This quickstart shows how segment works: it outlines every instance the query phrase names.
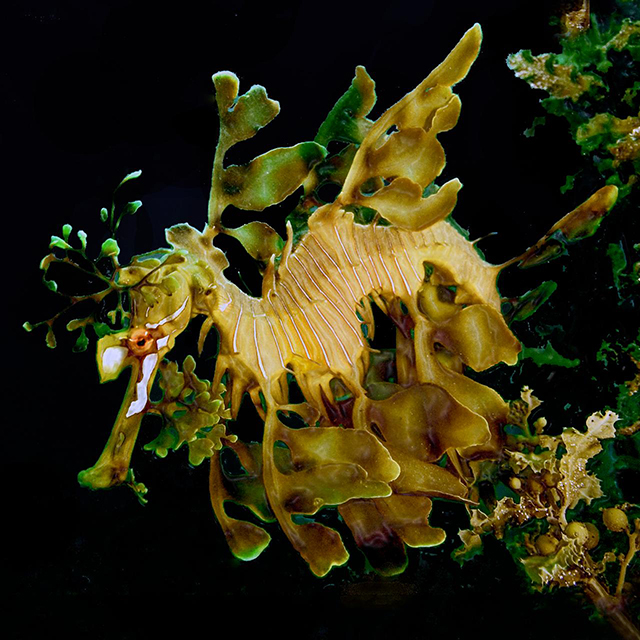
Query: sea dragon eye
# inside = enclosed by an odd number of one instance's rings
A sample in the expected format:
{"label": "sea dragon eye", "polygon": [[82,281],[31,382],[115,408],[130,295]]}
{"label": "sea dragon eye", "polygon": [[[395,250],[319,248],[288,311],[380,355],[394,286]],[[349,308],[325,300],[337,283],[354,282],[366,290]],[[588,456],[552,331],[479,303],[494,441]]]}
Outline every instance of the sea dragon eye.
{"label": "sea dragon eye", "polygon": [[127,345],[133,355],[140,356],[149,353],[155,349],[156,346],[154,337],[145,329],[135,329],[127,340]]}

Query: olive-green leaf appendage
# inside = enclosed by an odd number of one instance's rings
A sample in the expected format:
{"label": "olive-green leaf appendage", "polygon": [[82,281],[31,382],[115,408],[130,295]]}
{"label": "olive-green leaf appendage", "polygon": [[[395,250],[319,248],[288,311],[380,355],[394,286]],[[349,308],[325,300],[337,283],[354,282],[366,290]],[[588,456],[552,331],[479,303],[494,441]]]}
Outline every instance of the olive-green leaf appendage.
{"label": "olive-green leaf appendage", "polygon": [[398,575],[404,571],[408,563],[408,559],[405,546],[416,547],[428,547],[440,545],[445,539],[446,535],[444,529],[431,527],[428,521],[433,502],[425,496],[399,495],[395,494],[389,497],[371,500],[353,500],[339,507],[339,512],[349,527],[357,544],[377,573],[386,576]]}
{"label": "olive-green leaf appendage", "polygon": [[619,189],[613,185],[607,185],[599,190],[556,223],[541,240],[516,259],[520,268],[527,268],[547,263],[567,253],[567,246],[594,235],[604,218],[614,206],[618,197]]}
{"label": "olive-green leaf appendage", "polygon": [[343,565],[348,559],[349,555],[337,531],[305,516],[311,516],[324,506],[344,504],[353,499],[385,497],[391,495],[390,483],[398,476],[399,467],[376,437],[363,430],[353,430],[336,427],[290,429],[276,419],[266,426],[275,445],[270,452],[272,469],[265,479],[265,487],[275,514],[290,540],[317,576],[323,576],[334,566]]}
{"label": "olive-green leaf appendage", "polygon": [[557,288],[557,284],[553,281],[545,281],[534,289],[527,292],[518,298],[510,300],[506,302],[506,308],[503,308],[503,312],[508,323],[523,321],[532,315],[547,301]]}
{"label": "olive-green leaf appendage", "polygon": [[148,503],[148,499],[146,497],[148,490],[146,486],[142,483],[137,481],[134,472],[133,468],[130,468],[126,478],[124,484],[132,490],[136,496],[141,505],[145,505]]}
{"label": "olive-green leaf appendage", "polygon": [[290,453],[291,458],[284,457],[285,463],[280,465],[280,472],[277,476],[278,493],[288,512],[312,515],[324,505],[339,505],[353,498],[373,498],[391,495],[388,483],[397,477],[399,467],[373,435],[362,431],[346,430],[338,427],[289,429],[280,424],[279,435]]}
{"label": "olive-green leaf appendage", "polygon": [[73,352],[81,352],[86,351],[89,341],[87,336],[85,327],[84,326],[80,328],[80,332],[73,348]]}
{"label": "olive-green leaf appendage", "polygon": [[57,342],[55,337],[55,333],[50,325],[47,330],[46,339],[46,343],[49,348],[54,348],[57,346]]}
{"label": "olive-green leaf appendage", "polygon": [[127,203],[127,204],[124,210],[124,214],[131,215],[135,214],[136,211],[142,206],[142,202],[139,200],[138,200],[131,202]]}
{"label": "olive-green leaf appendage", "polygon": [[54,235],[51,237],[50,248],[56,248],[66,250],[71,249],[71,246],[64,239]]}
{"label": "olive-green leaf appendage", "polygon": [[224,170],[222,178],[222,188],[228,203],[244,210],[262,211],[267,207],[280,202],[301,186],[310,169],[326,156],[326,149],[314,142],[303,142],[292,147],[275,149],[256,158],[246,166],[233,165]]}
{"label": "olive-green leaf appendage", "polygon": [[263,127],[273,120],[279,114],[279,103],[268,98],[264,87],[257,85],[252,86],[246,93],[238,98],[239,81],[236,75],[230,72],[221,72],[213,76],[213,80],[216,90],[216,98],[218,106],[221,130],[221,137],[229,145],[251,138]]}
{"label": "olive-green leaf appendage", "polygon": [[372,123],[366,117],[373,107],[376,100],[374,82],[362,66],[357,66],[356,74],[350,87],[336,103],[319,129],[314,141],[326,147],[330,141],[340,141],[349,143],[360,144],[364,138]]}
{"label": "olive-green leaf appendage", "polygon": [[[366,117],[376,102],[375,85],[363,66],[358,66],[350,87],[338,100],[320,127],[314,141],[326,147],[332,142],[339,142],[345,145],[336,152],[330,154],[315,166],[304,183],[305,194],[309,197],[302,200],[297,210],[301,216],[308,217],[311,208],[327,201],[326,194],[319,192],[319,188],[328,183],[342,185],[346,178],[357,150],[373,123]],[[296,235],[297,227],[294,216],[291,221]]]}
{"label": "olive-green leaf appendage", "polygon": [[278,148],[259,156],[246,165],[232,165],[225,168],[224,159],[228,150],[237,143],[252,137],[279,113],[279,103],[268,98],[265,89],[258,85],[251,87],[248,92],[238,98],[239,80],[235,74],[225,71],[213,75],[220,125],[219,140],[215,155],[209,204],[209,226],[221,231],[220,219],[225,208],[230,205],[244,210],[263,211],[266,207],[279,203],[301,186],[312,167],[325,157],[326,149],[315,142],[306,142],[287,148]]}
{"label": "olive-green leaf appendage", "polygon": [[[271,538],[263,528],[246,521],[233,518],[228,515],[225,508],[225,503],[232,502],[247,508],[264,522],[272,522],[274,518],[267,500],[262,475],[262,443],[248,443],[236,442],[220,451],[215,451],[211,459],[210,476],[210,491],[212,507],[234,556],[243,561],[249,561],[257,558],[268,545]],[[235,456],[240,472],[232,473],[226,469],[223,460],[225,452]]]}
{"label": "olive-green leaf appendage", "polygon": [[279,255],[284,245],[284,242],[278,233],[268,224],[259,221],[255,221],[239,227],[230,229],[228,228],[223,229],[224,233],[237,239],[242,245],[252,258],[264,263],[268,262],[272,255]]}
{"label": "olive-green leaf appendage", "polygon": [[233,72],[227,71],[222,71],[213,75],[212,79],[215,89],[215,96],[218,107],[219,113],[223,113],[231,109],[237,97],[239,88],[239,79]]}

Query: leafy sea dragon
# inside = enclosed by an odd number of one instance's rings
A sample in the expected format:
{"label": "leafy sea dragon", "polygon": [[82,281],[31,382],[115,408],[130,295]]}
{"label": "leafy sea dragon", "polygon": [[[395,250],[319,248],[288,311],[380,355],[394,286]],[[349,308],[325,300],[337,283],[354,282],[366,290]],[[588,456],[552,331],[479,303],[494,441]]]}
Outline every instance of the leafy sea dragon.
{"label": "leafy sea dragon", "polygon": [[[159,372],[164,393],[177,398],[181,385],[171,394],[172,381],[194,379],[192,359],[181,374],[163,361],[194,316],[204,315],[198,351],[213,326],[221,339],[212,384],[200,389],[207,402],[226,384],[225,402],[233,419],[247,391],[264,423],[263,443],[243,443],[233,434],[205,423],[167,446],[176,448],[185,441],[202,445],[197,461],[210,457],[211,502],[234,555],[246,560],[258,556],[271,539],[261,526],[229,517],[223,504],[230,500],[244,505],[265,522],[277,520],[296,549],[319,577],[349,558],[339,532],[311,518],[324,506],[335,506],[358,543],[381,573],[398,573],[406,564],[404,544],[415,547],[441,544],[446,533],[428,524],[432,496],[466,501],[474,460],[501,454],[500,427],[507,421],[508,405],[497,392],[464,375],[465,365],[479,372],[500,363],[516,364],[521,347],[504,320],[495,279],[509,263],[530,266],[557,254],[565,243],[591,233],[616,200],[616,187],[605,187],[557,224],[537,245],[503,266],[489,265],[449,220],[461,184],[456,178],[437,188],[434,183],[446,162],[437,134],[456,126],[461,104],[451,87],[464,78],[480,50],[481,28],[476,24],[426,79],[373,123],[365,117],[374,104],[373,82],[360,66],[350,91],[336,104],[314,141],[271,151],[242,166],[224,166],[224,154],[233,144],[251,137],[277,115],[279,107],[258,85],[238,97],[238,78],[228,71],[213,75],[220,120],[220,135],[214,162],[208,224],[202,232],[185,223],[167,229],[169,248],[137,257],[118,272],[118,286],[129,288],[131,314],[129,328],[100,338],[96,354],[101,381],[113,380],[128,366],[132,377],[107,445],[95,465],[79,474],[80,484],[97,490],[124,483],[130,476],[130,460],[143,416],[154,409],[150,391]],[[301,235],[288,221],[286,243],[264,222],[226,229],[220,220],[227,205],[258,212],[292,194],[303,183],[306,191],[300,206],[308,225]],[[224,275],[229,262],[213,241],[220,232],[236,237],[263,266],[262,297],[247,295]],[[371,301],[396,323],[396,350],[392,357],[369,346],[374,328]],[[313,195],[324,174],[342,186],[334,202],[322,203]],[[230,474],[223,463],[221,449],[233,451],[244,473]],[[326,144],[331,138],[349,142],[341,153],[327,158]],[[290,381],[297,383],[305,402],[290,403]],[[285,424],[294,413],[306,424],[298,429]]]}

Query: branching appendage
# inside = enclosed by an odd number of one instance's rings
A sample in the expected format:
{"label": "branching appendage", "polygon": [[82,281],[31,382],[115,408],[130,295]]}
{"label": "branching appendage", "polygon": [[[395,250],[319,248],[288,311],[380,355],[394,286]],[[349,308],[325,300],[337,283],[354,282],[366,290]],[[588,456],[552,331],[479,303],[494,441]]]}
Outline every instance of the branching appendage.
{"label": "branching appendage", "polygon": [[[501,458],[511,408],[498,392],[466,376],[466,367],[481,372],[500,363],[516,364],[521,347],[503,316],[495,279],[511,263],[527,268],[561,255],[567,244],[591,234],[616,200],[616,187],[605,187],[554,227],[536,246],[504,265],[489,265],[450,219],[461,184],[456,178],[439,187],[436,182],[446,163],[438,135],[456,126],[461,103],[451,88],[465,77],[480,49],[481,29],[475,24],[446,58],[418,87],[372,122],[367,117],[375,102],[373,82],[362,67],[318,131],[315,140],[269,151],[244,165],[224,165],[225,155],[232,146],[252,137],[276,116],[280,107],[257,85],[241,96],[237,77],[226,71],[213,76],[221,131],[213,165],[208,224],[202,232],[184,223],[165,232],[170,248],[136,257],[128,267],[117,267],[116,285],[129,293],[130,319],[120,330],[110,329],[98,341],[97,356],[101,380],[108,382],[130,367],[130,383],[107,445],[96,464],[79,475],[80,483],[94,489],[128,483],[142,499],[146,488],[133,477],[130,460],[144,414],[160,415],[164,424],[158,436],[145,447],[162,457],[185,444],[192,465],[209,458],[211,504],[234,555],[246,561],[259,556],[271,539],[264,527],[228,516],[224,504],[232,501],[247,508],[259,522],[277,522],[315,574],[321,577],[350,557],[338,531],[314,518],[320,509],[334,506],[373,567],[384,576],[402,572],[407,564],[406,547],[428,547],[443,543],[445,532],[428,524],[434,497],[476,504],[473,486],[484,461]],[[204,316],[198,351],[214,326],[221,342],[211,384],[195,375],[195,360],[187,358],[181,368],[165,359],[194,316]],[[248,296],[226,278],[227,258],[213,243],[220,233],[235,237],[260,266],[263,274],[262,296]],[[304,196],[288,220],[286,241],[262,221],[232,228],[222,219],[228,206],[260,212],[304,186]],[[243,397],[248,392],[265,425],[262,442],[241,442],[232,431]],[[375,331],[372,302],[388,315],[396,325],[396,348],[378,351],[369,346]],[[546,290],[509,301],[511,319],[527,317],[551,294]],[[318,190],[327,182],[341,187],[336,200],[323,203]],[[290,402],[290,386],[295,382],[302,394],[302,402]],[[151,391],[157,376],[163,399],[153,401]],[[326,147],[337,140],[343,148],[330,155]],[[532,510],[545,504],[531,496]]]}

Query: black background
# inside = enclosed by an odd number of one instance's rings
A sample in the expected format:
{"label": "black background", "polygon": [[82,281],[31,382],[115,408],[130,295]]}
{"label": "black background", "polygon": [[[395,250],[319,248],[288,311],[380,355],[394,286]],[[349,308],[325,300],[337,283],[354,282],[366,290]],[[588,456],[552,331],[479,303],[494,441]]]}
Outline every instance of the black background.
{"label": "black background", "polygon": [[[527,47],[536,53],[559,49],[549,20],[558,2],[471,1],[254,3],[181,1],[165,7],[157,3],[117,1],[26,2],[14,3],[4,20],[3,177],[4,274],[6,327],[3,510],[12,541],[5,544],[9,616],[5,618],[11,638],[38,638],[50,633],[66,637],[133,638],[196,633],[239,638],[274,632],[280,637],[377,638],[605,638],[611,631],[589,617],[570,591],[552,595],[530,594],[515,565],[499,544],[488,544],[486,555],[461,568],[448,558],[464,519],[458,507],[436,505],[432,523],[447,527],[450,539],[441,548],[411,552],[408,572],[391,580],[367,572],[363,558],[348,539],[352,562],[321,579],[314,578],[280,532],[272,527],[273,543],[257,561],[242,564],[231,557],[208,502],[206,465],[191,469],[182,450],[161,461],[137,447],[132,464],[150,489],[148,506],[142,507],[126,489],[94,493],[78,487],[75,474],[95,462],[107,438],[127,381],[99,386],[92,345],[84,354],[71,354],[73,339],[58,327],[59,348],[47,350],[43,333],[26,334],[20,324],[48,317],[59,301],[41,286],[38,262],[64,222],[85,230],[95,251],[103,238],[97,212],[109,203],[112,189],[127,172],[142,168],[142,178],[128,185],[127,197],[145,202],[134,218],[125,220],[120,237],[125,257],[162,246],[164,227],[183,221],[203,227],[217,123],[210,77],[225,68],[239,75],[242,91],[261,83],[281,105],[281,115],[258,136],[234,149],[231,161],[242,162],[269,149],[311,139],[328,111],[350,84],[356,64],[364,64],[378,86],[374,118],[423,79],[474,22],[480,22],[485,35],[482,51],[469,76],[456,88],[464,103],[459,125],[441,138],[449,159],[443,178],[458,176],[464,184],[455,218],[476,237],[499,231],[481,244],[489,260],[497,263],[519,253],[586,197],[592,184],[562,195],[558,189],[582,161],[562,122],[552,120],[531,139],[521,134],[541,112],[540,95],[514,76],[504,62],[508,54]],[[289,202],[262,217],[280,230]],[[507,295],[522,293],[529,285],[506,282]],[[230,226],[249,221],[249,214],[238,214]],[[142,443],[154,437],[143,430]]]}

